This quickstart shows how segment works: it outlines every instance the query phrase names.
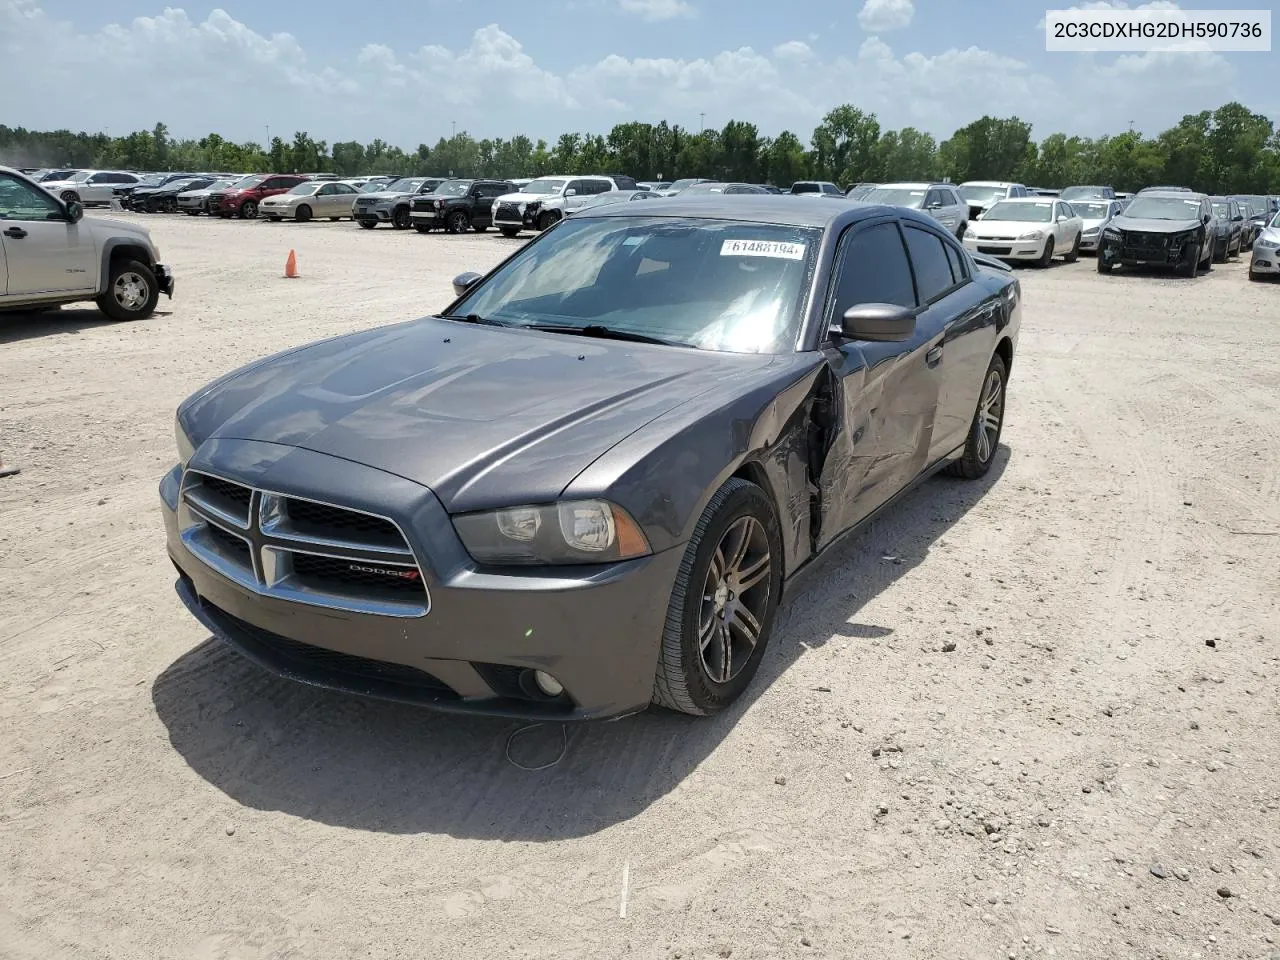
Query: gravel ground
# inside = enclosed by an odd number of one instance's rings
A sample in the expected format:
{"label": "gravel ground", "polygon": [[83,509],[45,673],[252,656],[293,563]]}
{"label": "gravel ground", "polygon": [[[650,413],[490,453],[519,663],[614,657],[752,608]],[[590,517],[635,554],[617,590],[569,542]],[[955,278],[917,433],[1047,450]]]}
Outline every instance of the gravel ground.
{"label": "gravel ground", "polygon": [[[359,230],[349,223],[277,224],[144,217],[177,275],[176,298],[142,324],[107,324],[90,308],[0,323],[0,455],[23,470],[0,484],[0,956],[102,958],[524,957],[771,958],[1271,957],[1280,934],[1280,743],[1276,739],[1280,554],[1280,287],[1246,282],[1243,263],[1222,264],[1196,280],[1094,273],[1093,260],[1021,272],[1027,308],[1000,461],[984,483],[931,480],[798,584],[779,615],[771,651],[746,700],[724,716],[700,721],[660,712],[567,730],[564,759],[540,773],[517,768],[556,759],[562,728],[543,726],[509,742],[516,723],[445,716],[315,691],[272,678],[211,640],[173,595],[155,488],[173,458],[172,411],[187,394],[229,368],[297,343],[425,314],[447,302],[454,273],[492,265],[520,241]],[[289,247],[297,248],[301,279],[280,278]]]}

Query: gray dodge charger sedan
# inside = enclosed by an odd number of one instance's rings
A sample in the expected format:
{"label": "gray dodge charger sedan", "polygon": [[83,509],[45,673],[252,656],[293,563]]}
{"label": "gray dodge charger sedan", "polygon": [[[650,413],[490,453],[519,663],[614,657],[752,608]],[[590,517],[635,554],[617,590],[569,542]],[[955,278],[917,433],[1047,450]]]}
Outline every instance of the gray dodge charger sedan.
{"label": "gray dodge charger sedan", "polygon": [[160,483],[164,517],[181,600],[209,630],[270,671],[311,684],[445,709],[521,717],[598,718],[635,712],[651,702],[696,715],[718,712],[742,693],[760,665],[785,582],[911,486],[940,468],[967,479],[985,475],[996,453],[1021,315],[1020,281],[973,258],[933,218],[907,209],[860,203],[798,204],[791,197],[745,196],[606,205],[564,220],[486,274],[457,277],[457,299],[439,315],[322,341],[258,361],[209,384],[178,407],[176,428],[179,462]]}

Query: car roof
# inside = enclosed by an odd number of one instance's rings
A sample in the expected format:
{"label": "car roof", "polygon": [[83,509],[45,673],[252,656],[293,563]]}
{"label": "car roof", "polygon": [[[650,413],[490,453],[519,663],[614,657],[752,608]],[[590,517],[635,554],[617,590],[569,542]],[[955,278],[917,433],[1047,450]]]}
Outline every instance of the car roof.
{"label": "car roof", "polygon": [[1187,190],[1164,189],[1142,190],[1143,196],[1158,198],[1170,198],[1187,200],[1191,198],[1200,199],[1207,199],[1207,195],[1200,193]]}
{"label": "car roof", "polygon": [[933,181],[911,181],[909,182],[889,182],[878,184],[877,187],[882,188],[914,188],[927,189],[939,186],[944,186],[953,187],[957,185]]}
{"label": "car roof", "polygon": [[[1006,198],[1000,201],[1001,204],[1040,204],[1054,201],[1060,198],[1045,196],[1032,196],[1030,197],[1024,197]],[[1059,201],[1065,203],[1069,203],[1069,201]],[[1101,200],[1105,198],[1097,198]]]}
{"label": "car roof", "polygon": [[835,226],[842,226],[869,218],[888,215],[937,227],[937,222],[931,217],[906,208],[836,199],[829,203],[817,204],[797,204],[790,195],[748,194],[725,197],[721,195],[701,195],[690,199],[678,194],[657,204],[618,204],[597,208],[589,208],[591,217],[636,217],[697,218],[826,229]]}
{"label": "car roof", "polygon": [[976,180],[972,181],[965,181],[958,186],[989,186],[1006,187],[1020,185],[1015,182],[1009,181],[997,181]]}

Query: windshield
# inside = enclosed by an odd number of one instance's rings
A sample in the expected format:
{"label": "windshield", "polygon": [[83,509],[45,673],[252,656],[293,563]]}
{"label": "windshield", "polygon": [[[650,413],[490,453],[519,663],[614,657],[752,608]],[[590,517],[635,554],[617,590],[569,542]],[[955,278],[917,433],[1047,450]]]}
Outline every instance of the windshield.
{"label": "windshield", "polygon": [[519,190],[519,192],[530,194],[546,195],[559,193],[564,187],[567,181],[562,179],[539,179],[531,182]]}
{"label": "windshield", "polygon": [[1082,219],[1091,220],[1105,219],[1108,215],[1110,204],[1106,202],[1075,201],[1071,204],[1072,208]]}
{"label": "windshield", "polygon": [[383,192],[410,193],[416,193],[422,182],[422,178],[401,178],[383,187]]}
{"label": "windshield", "polygon": [[244,190],[253,188],[262,182],[266,179],[265,175],[250,175],[240,179],[232,185],[235,190]]}
{"label": "windshield", "polygon": [[383,181],[374,181],[366,184],[360,188],[360,193],[370,193],[382,191],[384,185]]}
{"label": "windshield", "polygon": [[1064,189],[1060,195],[1061,199],[1066,200],[1071,200],[1075,198],[1102,198],[1104,194],[1103,188],[1096,186],[1075,186]]}
{"label": "windshield", "polygon": [[1211,203],[1214,215],[1218,217],[1226,218],[1230,218],[1230,208],[1228,203],[1224,201]]}
{"label": "windshield", "polygon": [[288,194],[295,195],[313,195],[322,184],[315,182],[303,182],[295,186],[288,191]]}
{"label": "windshield", "polygon": [[878,188],[874,185],[861,185],[850,190],[847,196],[848,199],[855,200],[862,200],[868,197],[870,193]]}
{"label": "windshield", "polygon": [[570,217],[537,242],[524,248],[454,308],[454,316],[478,315],[490,321],[516,326],[554,325],[572,327],[594,325],[706,350],[751,353],[783,352],[792,350],[821,234],[816,228],[698,219]]}
{"label": "windshield", "polygon": [[1170,220],[1179,221],[1200,219],[1200,203],[1199,199],[1162,198],[1147,196],[1139,196],[1133,200],[1126,209],[1125,214],[1128,218]]}
{"label": "windshield", "polygon": [[697,178],[678,179],[672,183],[668,189],[672,191],[681,191],[697,183],[702,182]]}
{"label": "windshield", "polygon": [[461,197],[466,195],[472,185],[472,181],[464,180],[457,180],[441,183],[434,192],[442,196],[453,197]]}
{"label": "windshield", "polygon": [[816,193],[821,192],[821,188],[819,184],[810,182],[799,182],[794,184],[791,189],[791,194],[810,193]]}
{"label": "windshield", "polygon": [[927,191],[923,188],[882,188],[878,187],[869,192],[863,199],[869,202],[908,207],[918,209],[923,205],[924,198]]}
{"label": "windshield", "polygon": [[720,182],[703,182],[690,185],[681,192],[689,195],[698,194],[702,194],[723,193],[728,184]]}
{"label": "windshield", "polygon": [[210,190],[210,191],[222,189],[232,186],[235,181],[227,180],[217,180],[207,185],[206,189]]}
{"label": "windshield", "polygon": [[1049,200],[1043,201],[1019,202],[1004,201],[997,203],[988,210],[981,219],[985,221],[1046,222],[1050,221],[1052,217],[1053,202]]}
{"label": "windshield", "polygon": [[958,188],[962,198],[967,202],[980,205],[987,205],[999,199],[1004,199],[1007,193],[1006,188],[997,186],[973,185],[963,185]]}

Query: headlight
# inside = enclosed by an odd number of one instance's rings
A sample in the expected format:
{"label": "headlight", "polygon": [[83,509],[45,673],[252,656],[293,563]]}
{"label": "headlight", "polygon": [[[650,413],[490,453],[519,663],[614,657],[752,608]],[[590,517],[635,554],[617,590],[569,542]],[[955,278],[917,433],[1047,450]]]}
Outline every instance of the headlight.
{"label": "headlight", "polygon": [[453,518],[454,527],[468,552],[477,563],[497,565],[548,565],[605,563],[647,555],[651,551],[647,540],[637,524],[622,508],[603,500],[580,500],[554,504],[522,506],[462,515]]}
{"label": "headlight", "polygon": [[434,200],[434,208],[437,210],[441,210],[443,207],[443,201],[438,199]]}
{"label": "headlight", "polygon": [[1256,242],[1256,246],[1265,249],[1280,249],[1280,241],[1273,241],[1259,238]]}
{"label": "headlight", "polygon": [[1090,228],[1083,231],[1083,236],[1090,236],[1095,235],[1099,233],[1099,228],[1095,227],[1094,228]]}
{"label": "headlight", "polygon": [[184,430],[179,416],[175,415],[174,433],[180,463],[185,468],[195,450],[194,445]]}
{"label": "headlight", "polygon": [[1037,230],[1022,234],[1017,238],[1019,241],[1038,240],[1043,238],[1044,234],[1041,230]]}
{"label": "headlight", "polygon": [[1103,235],[1112,239],[1120,239],[1122,236],[1122,231],[1116,228],[1110,228],[1110,227],[1104,230]]}

